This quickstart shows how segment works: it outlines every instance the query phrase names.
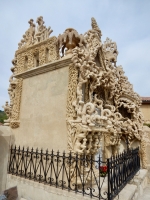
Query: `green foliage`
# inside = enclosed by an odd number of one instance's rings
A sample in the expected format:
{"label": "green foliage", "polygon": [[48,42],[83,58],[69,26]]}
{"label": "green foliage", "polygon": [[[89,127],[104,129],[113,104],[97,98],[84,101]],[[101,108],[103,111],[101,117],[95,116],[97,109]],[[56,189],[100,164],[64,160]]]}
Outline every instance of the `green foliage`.
{"label": "green foliage", "polygon": [[5,113],[5,112],[0,110],[0,123],[4,123],[4,120],[8,118],[7,117]]}
{"label": "green foliage", "polygon": [[150,128],[150,124],[143,123],[145,124],[142,125],[147,126]]}

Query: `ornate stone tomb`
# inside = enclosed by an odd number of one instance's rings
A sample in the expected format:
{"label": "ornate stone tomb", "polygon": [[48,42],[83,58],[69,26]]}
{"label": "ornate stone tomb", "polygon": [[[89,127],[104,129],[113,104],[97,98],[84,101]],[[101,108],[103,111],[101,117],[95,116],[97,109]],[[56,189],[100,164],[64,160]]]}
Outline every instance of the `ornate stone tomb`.
{"label": "ornate stone tomb", "polygon": [[102,33],[93,17],[91,21],[92,28],[84,34],[80,34],[72,28],[65,29],[65,32],[57,37],[49,37],[52,31],[50,27],[46,28],[44,25],[43,17],[37,17],[37,28],[31,18],[29,22],[30,26],[23,36],[23,38],[19,44],[15,56],[11,70],[13,74],[10,79],[10,85],[8,90],[10,97],[10,104],[6,103],[4,109],[8,117],[4,124],[13,128],[14,140],[14,144],[29,146],[63,150],[71,151],[80,155],[86,154],[88,155],[97,153],[100,147],[103,151],[104,160],[128,147],[140,146],[143,167],[146,167],[146,153],[145,149],[146,143],[145,134],[143,130],[143,118],[139,109],[141,104],[141,99],[139,95],[133,91],[133,88],[124,74],[122,66],[117,66],[117,60],[118,52],[116,43],[107,38],[103,44],[101,40]]}

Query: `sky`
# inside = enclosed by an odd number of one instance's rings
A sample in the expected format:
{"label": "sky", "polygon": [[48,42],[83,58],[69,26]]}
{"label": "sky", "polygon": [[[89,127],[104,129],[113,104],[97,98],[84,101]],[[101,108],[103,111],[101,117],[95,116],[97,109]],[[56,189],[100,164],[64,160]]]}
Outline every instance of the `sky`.
{"label": "sky", "polygon": [[66,28],[73,28],[77,30],[79,34],[83,34],[91,28],[91,17],[95,18],[102,32],[102,41],[104,42],[107,36],[108,37],[117,43],[117,47],[119,52],[117,66],[121,65],[124,68],[125,74],[133,85],[134,91],[138,93],[141,96],[150,96],[150,0],[37,0],[0,0],[0,17],[1,21],[0,26],[0,81],[0,110],[4,110],[2,107],[9,98],[7,90],[9,86],[9,78],[12,73],[9,69],[13,66],[11,62],[14,57],[15,52],[18,48],[18,44],[22,38],[22,36],[29,27],[28,21],[32,18],[36,22],[37,17],[42,16],[47,27],[50,26],[53,30],[52,36],[57,36],[65,31]]}

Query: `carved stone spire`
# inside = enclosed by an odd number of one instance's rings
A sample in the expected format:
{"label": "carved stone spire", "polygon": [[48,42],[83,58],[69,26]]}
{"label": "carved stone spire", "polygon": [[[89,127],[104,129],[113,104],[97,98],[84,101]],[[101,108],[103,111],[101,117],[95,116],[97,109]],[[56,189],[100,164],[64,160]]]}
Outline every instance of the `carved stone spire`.
{"label": "carved stone spire", "polygon": [[102,34],[100,29],[94,17],[91,18],[91,23],[92,29],[96,31],[101,39]]}

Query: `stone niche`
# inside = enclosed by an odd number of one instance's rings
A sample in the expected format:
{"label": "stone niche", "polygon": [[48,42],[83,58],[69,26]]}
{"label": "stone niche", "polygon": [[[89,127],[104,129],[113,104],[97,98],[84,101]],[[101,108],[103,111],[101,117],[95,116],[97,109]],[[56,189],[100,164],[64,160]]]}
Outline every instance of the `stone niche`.
{"label": "stone niche", "polygon": [[37,28],[32,19],[29,22],[30,26],[23,36],[23,38],[18,45],[18,49],[12,62],[13,66],[11,70],[13,74],[10,78],[10,85],[8,91],[10,98],[10,103],[6,102],[4,109],[8,117],[5,121],[5,125],[10,127],[13,133],[14,139],[14,144],[27,147],[50,149],[62,151],[69,151],[77,153],[81,156],[84,154],[89,155],[91,154],[96,155],[101,149],[103,160],[122,151],[128,147],[135,147],[139,146],[142,160],[142,164],[145,169],[146,165],[146,145],[148,141],[146,134],[143,129],[143,118],[139,109],[141,104],[141,99],[139,95],[133,91],[132,85],[128,80],[124,73],[122,66],[117,66],[117,57],[118,55],[117,44],[108,38],[103,43],[101,40],[101,31],[97,24],[96,20],[92,17],[91,22],[92,28],[84,34],[80,34],[72,28],[67,29],[57,37],[48,37],[52,32],[51,27],[45,28],[42,15],[37,18]]}

